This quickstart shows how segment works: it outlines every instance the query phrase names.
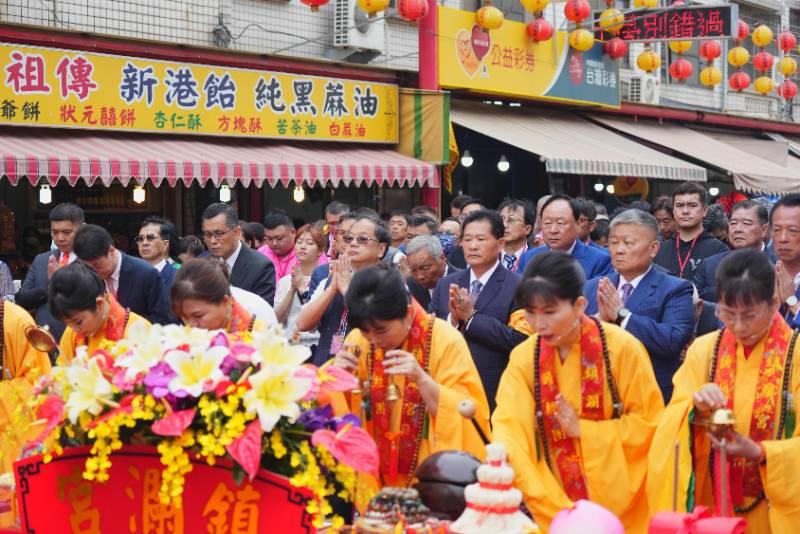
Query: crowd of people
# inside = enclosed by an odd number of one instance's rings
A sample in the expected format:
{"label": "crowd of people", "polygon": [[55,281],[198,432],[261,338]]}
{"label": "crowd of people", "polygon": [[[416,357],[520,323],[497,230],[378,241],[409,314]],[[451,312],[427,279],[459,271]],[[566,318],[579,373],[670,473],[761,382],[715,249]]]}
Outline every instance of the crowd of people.
{"label": "crowd of people", "polygon": [[4,379],[26,380],[26,370],[48,371],[51,362],[25,344],[22,331],[29,324],[46,325],[60,342],[59,364],[68,364],[82,345],[92,349],[122,337],[136,321],[243,332],[278,327],[293,341],[311,348],[310,364],[338,366],[354,373],[364,387],[341,400],[365,420],[381,451],[380,478],[385,485],[404,485],[412,480],[418,463],[437,450],[458,449],[483,457],[483,445],[472,424],[458,413],[459,402],[470,399],[476,407],[473,422],[506,446],[529,512],[545,529],[556,513],[580,499],[592,499],[617,515],[630,533],[644,532],[651,513],[672,508],[674,494],[682,508],[714,504],[713,452],[721,443],[699,425],[716,409],[730,407],[736,415],[735,431],[727,437],[733,512],[747,517],[751,532],[787,532],[800,522],[800,485],[791,474],[800,467],[800,444],[794,422],[800,399],[800,378],[794,370],[796,329],[800,324],[800,195],[786,195],[770,206],[752,199],[737,203],[726,214],[697,183],[683,183],[651,205],[641,201],[608,214],[602,204],[561,194],[544,196],[535,204],[510,198],[493,210],[479,199],[456,196],[445,219],[425,205],[389,214],[387,222],[372,210],[333,202],[326,207],[325,219],[297,228],[284,211],[270,211],[261,223],[240,221],[234,207],[212,203],[202,214],[202,235],[179,238],[171,221],[154,217],[144,220],[136,238],[140,258],[118,251],[105,228],[85,223],[81,207],[61,203],[49,213],[54,250],[37,256],[19,291],[4,304]]}

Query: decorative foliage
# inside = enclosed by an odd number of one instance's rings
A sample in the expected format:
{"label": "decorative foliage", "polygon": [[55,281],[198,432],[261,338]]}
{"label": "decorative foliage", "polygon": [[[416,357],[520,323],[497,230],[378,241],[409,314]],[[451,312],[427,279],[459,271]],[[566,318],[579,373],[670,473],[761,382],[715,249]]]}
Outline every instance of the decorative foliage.
{"label": "decorative foliage", "polygon": [[[50,377],[41,379],[30,405],[28,419],[46,423],[46,428],[26,450],[44,449],[45,462],[62,453],[64,447],[91,445],[91,456],[87,459],[83,475],[86,480],[107,481],[113,453],[125,444],[148,444],[156,446],[164,466],[159,496],[161,503],[181,505],[185,476],[192,470],[191,454],[213,465],[222,457],[234,461],[234,471],[244,472],[252,479],[259,469],[267,469],[290,478],[292,485],[308,487],[314,495],[307,508],[318,528],[333,513],[327,497],[353,498],[357,472],[373,472],[378,462],[378,449],[369,434],[360,429],[357,416],[335,417],[328,400],[330,393],[354,388],[354,378],[335,371],[302,364],[308,356],[308,348],[290,345],[277,331],[237,335],[172,326],[132,329],[128,338],[108,344],[94,354],[80,353],[68,367],[56,367]],[[342,518],[333,518],[335,526],[343,524]]]}

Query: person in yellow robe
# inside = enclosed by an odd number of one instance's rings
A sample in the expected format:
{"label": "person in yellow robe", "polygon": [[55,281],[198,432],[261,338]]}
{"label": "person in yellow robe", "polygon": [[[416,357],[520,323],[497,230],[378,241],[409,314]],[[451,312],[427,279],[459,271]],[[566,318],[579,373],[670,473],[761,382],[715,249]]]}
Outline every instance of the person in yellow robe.
{"label": "person in yellow robe", "polygon": [[215,259],[195,259],[185,262],[177,274],[170,290],[170,302],[173,313],[186,325],[209,330],[224,330],[230,333],[259,332],[265,330],[265,323],[250,313],[232,297],[227,268],[224,263]]}
{"label": "person in yellow robe", "polygon": [[473,424],[459,414],[458,405],[465,400],[472,400],[476,407],[475,419],[485,432],[489,432],[489,409],[480,378],[465,341],[459,332],[446,322],[427,313],[410,295],[401,274],[390,266],[380,265],[361,270],[354,275],[346,291],[348,321],[355,327],[346,338],[342,351],[336,354],[332,364],[354,372],[362,385],[361,394],[349,394],[353,413],[360,414],[365,427],[377,442],[380,453],[380,482],[382,486],[406,486],[412,482],[418,464],[434,453],[444,450],[463,450],[481,459],[485,456],[485,446]]}
{"label": "person in yellow robe", "polygon": [[61,339],[59,355],[56,363],[60,366],[69,365],[76,355],[79,347],[86,347],[89,354],[101,348],[108,342],[117,341],[124,338],[132,324],[147,320],[122,307],[113,295],[107,291],[105,284],[91,268],[80,262],[74,263],[55,272],[50,282],[49,288],[48,305],[53,316],[65,323],[67,327]]}
{"label": "person in yellow robe", "polygon": [[[49,374],[51,367],[47,354],[36,350],[28,343],[25,334],[26,329],[35,327],[34,320],[24,309],[13,303],[0,300],[0,474],[12,472],[12,463],[17,459],[26,436],[17,434],[18,427],[18,408],[31,394],[34,383],[39,376]],[[13,512],[0,513],[0,528],[12,526],[16,520]],[[0,503],[8,502],[14,497],[10,494],[4,494],[0,488]]]}
{"label": "person in yellow robe", "polygon": [[[651,513],[672,510],[675,498],[677,511],[689,511],[699,505],[721,509],[718,475],[720,442],[701,425],[716,409],[727,408],[734,410],[735,428],[727,437],[727,455],[730,467],[728,502],[737,516],[746,517],[748,534],[781,534],[796,531],[800,523],[800,439],[794,416],[800,409],[800,352],[795,335],[778,312],[780,302],[775,291],[776,272],[765,255],[752,249],[742,249],[729,254],[719,265],[716,277],[716,289],[719,301],[717,313],[725,328],[698,338],[689,348],[686,359],[673,378],[675,391],[656,432],[650,454],[647,490]],[[678,446],[677,489],[673,483],[676,442]]]}
{"label": "person in yellow robe", "polygon": [[584,315],[586,301],[583,295],[584,275],[578,263],[566,253],[552,251],[538,255],[529,266],[518,289],[518,302],[523,303],[532,330],[538,332],[512,350],[509,364],[501,379],[496,399],[497,407],[492,417],[494,440],[505,445],[516,476],[515,485],[523,493],[526,504],[538,525],[546,530],[557,513],[580,500],[590,500],[606,508],[619,517],[629,534],[646,533],[648,519],[647,502],[644,491],[649,445],[663,407],[663,401],[646,351],[640,342],[618,326],[599,322]]}

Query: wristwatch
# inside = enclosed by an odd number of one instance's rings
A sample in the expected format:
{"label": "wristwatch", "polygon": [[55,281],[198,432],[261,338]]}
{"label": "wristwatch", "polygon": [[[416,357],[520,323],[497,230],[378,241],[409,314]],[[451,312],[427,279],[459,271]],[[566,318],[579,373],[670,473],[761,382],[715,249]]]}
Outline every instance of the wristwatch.
{"label": "wristwatch", "polygon": [[619,310],[619,311],[617,316],[615,320],[615,324],[620,325],[625,319],[631,315],[631,311],[624,307]]}
{"label": "wristwatch", "polygon": [[785,303],[790,307],[795,307],[798,303],[798,299],[796,295],[791,295],[786,299]]}

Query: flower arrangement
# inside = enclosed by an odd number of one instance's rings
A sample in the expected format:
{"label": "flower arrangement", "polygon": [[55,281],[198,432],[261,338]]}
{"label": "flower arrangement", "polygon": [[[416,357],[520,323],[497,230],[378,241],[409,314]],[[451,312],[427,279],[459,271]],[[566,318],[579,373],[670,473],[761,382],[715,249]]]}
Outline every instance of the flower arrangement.
{"label": "flower arrangement", "polygon": [[26,448],[26,453],[41,451],[47,463],[67,447],[91,445],[91,452],[85,463],[83,478],[100,482],[108,480],[112,453],[126,444],[149,444],[157,447],[163,468],[159,497],[162,503],[180,506],[186,476],[192,469],[190,454],[212,465],[224,457],[233,461],[233,475],[240,481],[247,475],[251,480],[261,467],[287,477],[293,486],[309,488],[314,495],[306,507],[318,528],[327,518],[340,527],[345,520],[334,515],[329,499],[333,496],[353,502],[358,472],[377,473],[378,453],[375,443],[353,414],[335,417],[329,394],[355,389],[358,383],[352,375],[334,367],[319,368],[303,363],[309,355],[307,347],[292,345],[275,330],[262,333],[230,334],[176,326],[162,326],[139,323],[131,326],[127,339],[108,343],[92,354],[80,353],[69,366],[54,368],[50,376],[40,380],[29,408],[36,423],[44,428]]}

